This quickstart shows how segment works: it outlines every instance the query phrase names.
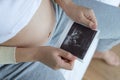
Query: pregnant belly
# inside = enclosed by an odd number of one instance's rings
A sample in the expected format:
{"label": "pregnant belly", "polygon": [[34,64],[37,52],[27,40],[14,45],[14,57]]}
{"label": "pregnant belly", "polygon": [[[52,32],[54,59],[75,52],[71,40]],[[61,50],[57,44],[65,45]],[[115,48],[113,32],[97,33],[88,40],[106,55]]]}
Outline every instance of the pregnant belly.
{"label": "pregnant belly", "polygon": [[39,8],[36,12],[32,19],[31,20],[28,24],[28,25],[23,28],[16,36],[6,42],[0,45],[11,46],[25,47],[29,47],[38,46],[42,45],[47,42],[50,34],[53,29],[55,22],[55,16],[54,16],[55,14],[52,6],[50,0],[43,0]]}

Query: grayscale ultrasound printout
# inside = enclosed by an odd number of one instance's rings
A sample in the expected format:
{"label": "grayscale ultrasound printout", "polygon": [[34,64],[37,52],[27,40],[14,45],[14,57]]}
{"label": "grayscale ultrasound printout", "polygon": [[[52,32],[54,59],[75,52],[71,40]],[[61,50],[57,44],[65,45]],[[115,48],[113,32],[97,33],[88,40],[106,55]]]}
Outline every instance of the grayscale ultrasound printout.
{"label": "grayscale ultrasound printout", "polygon": [[92,30],[82,25],[77,23],[73,23],[73,24],[70,29],[66,37],[61,46],[61,49],[63,49],[67,51],[72,53],[72,54],[76,56],[82,60],[83,60],[89,47],[92,42],[93,38],[94,40],[95,34],[98,32],[94,30]]}

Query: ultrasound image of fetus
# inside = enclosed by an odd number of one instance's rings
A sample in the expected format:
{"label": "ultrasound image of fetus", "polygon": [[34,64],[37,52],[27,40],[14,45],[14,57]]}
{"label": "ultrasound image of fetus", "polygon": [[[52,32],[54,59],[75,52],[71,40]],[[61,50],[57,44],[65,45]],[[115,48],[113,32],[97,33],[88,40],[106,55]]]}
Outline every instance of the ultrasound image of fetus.
{"label": "ultrasound image of fetus", "polygon": [[74,23],[68,33],[66,37],[61,46],[61,48],[72,53],[74,55],[80,58],[81,59],[83,59],[92,41],[96,33],[96,31],[90,29],[82,25],[75,23]]}
{"label": "ultrasound image of fetus", "polygon": [[85,36],[82,36],[83,32],[76,27],[77,28],[72,29],[72,31],[70,31],[66,38],[67,39],[65,39],[63,44],[65,44],[61,47],[64,49],[70,52],[76,56],[81,58],[82,59],[83,58],[83,54],[82,54],[84,51],[84,49],[80,47],[82,47],[84,42],[83,37]]}
{"label": "ultrasound image of fetus", "polygon": [[81,45],[79,43],[79,37],[82,33],[80,30],[74,29],[72,33],[70,34],[72,35],[68,35],[64,43],[65,46],[66,44],[69,48],[69,45],[76,46],[76,47],[80,47]]}

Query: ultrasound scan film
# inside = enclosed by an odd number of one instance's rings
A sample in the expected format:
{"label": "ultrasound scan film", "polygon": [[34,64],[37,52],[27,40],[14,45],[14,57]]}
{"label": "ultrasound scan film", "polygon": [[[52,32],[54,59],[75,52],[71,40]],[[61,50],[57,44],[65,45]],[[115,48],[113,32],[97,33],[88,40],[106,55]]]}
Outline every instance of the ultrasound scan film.
{"label": "ultrasound scan film", "polygon": [[61,46],[61,49],[63,49],[67,51],[72,53],[72,54],[76,56],[82,60],[83,60],[89,47],[92,42],[93,38],[94,40],[95,34],[98,32],[94,30],[92,30],[82,25],[77,23],[73,23],[73,26],[72,24],[71,28],[68,33],[66,37]]}

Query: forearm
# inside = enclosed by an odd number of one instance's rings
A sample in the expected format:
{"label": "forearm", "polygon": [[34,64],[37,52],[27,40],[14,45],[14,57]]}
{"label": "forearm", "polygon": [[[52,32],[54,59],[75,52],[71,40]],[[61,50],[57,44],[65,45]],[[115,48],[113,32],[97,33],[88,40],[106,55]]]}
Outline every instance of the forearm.
{"label": "forearm", "polygon": [[17,63],[22,62],[31,62],[36,61],[35,57],[33,56],[36,55],[38,48],[16,48],[16,52],[15,55],[16,61]]}
{"label": "forearm", "polygon": [[40,53],[38,51],[40,47],[28,48],[22,48],[12,47],[0,46],[0,64],[13,64],[21,62],[31,62],[39,60],[35,58],[38,58],[34,56],[38,56],[38,52],[39,53],[39,59],[40,57],[41,59],[40,55],[41,57],[41,53]]}
{"label": "forearm", "polygon": [[[28,48],[24,48],[8,47],[0,47],[0,56],[1,54],[0,58],[3,58],[1,59],[0,60],[0,64],[9,64],[13,63],[26,62],[30,62],[39,61],[54,69],[58,69],[62,68],[71,70],[73,67],[74,60],[77,58],[68,52],[61,49],[49,46],[39,46],[41,47]],[[16,61],[14,60],[16,57]],[[6,55],[3,54],[5,53]],[[67,59],[67,63],[66,61]],[[9,57],[10,56],[12,57]],[[10,59],[7,59],[8,58]]]}

